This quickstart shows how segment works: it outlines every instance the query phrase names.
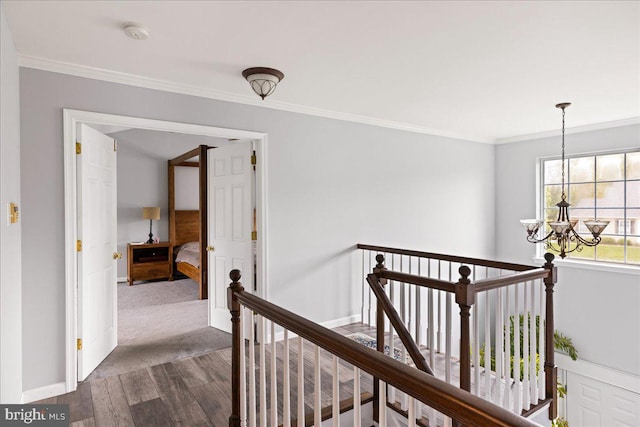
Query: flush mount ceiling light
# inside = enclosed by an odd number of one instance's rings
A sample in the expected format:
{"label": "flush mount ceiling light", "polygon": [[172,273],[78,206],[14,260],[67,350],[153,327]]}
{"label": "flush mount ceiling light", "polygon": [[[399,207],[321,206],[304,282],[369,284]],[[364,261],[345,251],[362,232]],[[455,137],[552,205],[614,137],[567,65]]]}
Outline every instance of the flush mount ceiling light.
{"label": "flush mount ceiling light", "polygon": [[146,40],[149,36],[149,31],[146,27],[139,24],[131,23],[126,23],[123,27],[125,34],[130,37],[137,40]]}
{"label": "flush mount ceiling light", "polygon": [[249,82],[254,92],[260,96],[263,100],[275,91],[277,84],[284,78],[284,74],[280,71],[272,68],[262,67],[255,67],[246,69],[242,73],[243,77]]}
{"label": "flush mount ceiling light", "polygon": [[546,248],[560,253],[561,258],[565,258],[567,253],[582,250],[584,246],[595,246],[599,244],[601,240],[600,234],[610,222],[596,219],[584,221],[584,224],[592,235],[592,239],[588,240],[579,235],[575,228],[578,223],[578,219],[570,219],[568,209],[571,205],[566,201],[565,184],[565,109],[571,105],[571,103],[560,103],[555,106],[562,110],[562,161],[561,165],[562,181],[562,186],[561,201],[555,205],[558,207],[558,215],[556,221],[547,221],[550,231],[545,237],[538,239],[537,234],[538,230],[542,227],[543,221],[536,219],[529,219],[521,220],[521,223],[527,232],[527,240],[532,243],[545,243]]}

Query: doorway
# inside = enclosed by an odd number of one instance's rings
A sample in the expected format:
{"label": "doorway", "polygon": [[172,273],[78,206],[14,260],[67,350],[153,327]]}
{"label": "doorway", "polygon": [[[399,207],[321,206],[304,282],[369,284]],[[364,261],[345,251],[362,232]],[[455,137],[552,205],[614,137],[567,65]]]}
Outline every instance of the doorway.
{"label": "doorway", "polygon": [[[77,127],[80,123],[97,126],[114,126],[164,132],[169,132],[238,140],[252,140],[256,151],[255,184],[255,236],[256,294],[266,296],[266,276],[265,272],[266,258],[266,210],[265,159],[267,138],[265,134],[253,132],[139,118],[73,110],[64,110],[65,206],[66,226],[65,230],[66,286],[66,334],[67,340],[66,363],[66,392],[76,390],[78,378],[78,358],[77,341],[82,319],[78,314],[81,302],[77,288],[82,285],[82,278],[77,275],[78,265],[76,247],[78,236],[78,228],[82,221],[78,216],[77,209],[81,196],[77,191],[78,176],[77,174],[78,160],[76,155]],[[221,294],[228,285],[228,272],[221,274],[217,273],[209,282],[209,295]],[[209,326],[214,326],[215,321],[210,304],[209,311]]]}

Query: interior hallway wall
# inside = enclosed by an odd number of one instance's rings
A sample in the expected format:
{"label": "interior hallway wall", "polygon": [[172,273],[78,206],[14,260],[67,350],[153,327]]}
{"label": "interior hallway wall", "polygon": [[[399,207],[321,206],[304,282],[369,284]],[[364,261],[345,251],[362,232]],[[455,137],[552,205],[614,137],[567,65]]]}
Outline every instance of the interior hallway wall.
{"label": "interior hallway wall", "polygon": [[135,87],[31,69],[22,68],[20,78],[22,110],[22,160],[30,165],[23,168],[24,235],[23,244],[25,366],[38,367],[24,371],[25,389],[64,381],[64,238],[62,109],[67,108],[263,132],[268,134],[267,159],[267,266],[270,301],[319,322],[348,318],[359,313],[360,289],[353,286],[353,261],[356,243],[370,243],[481,257],[494,255],[494,146],[480,143],[402,131],[350,122]]}
{"label": "interior hallway wall", "polygon": [[[565,264],[558,268],[558,283],[555,289],[555,325],[557,329],[572,338],[579,352],[580,359],[640,376],[640,277],[637,272],[617,272],[587,269],[575,264]],[[535,254],[535,246],[527,241],[525,232],[518,219],[536,217],[536,166],[538,158],[556,156],[560,154],[560,136],[500,145],[496,149],[496,239],[498,259],[530,264]],[[640,147],[640,125],[635,125],[566,135],[566,154],[589,153]],[[537,261],[540,265],[545,261]]]}

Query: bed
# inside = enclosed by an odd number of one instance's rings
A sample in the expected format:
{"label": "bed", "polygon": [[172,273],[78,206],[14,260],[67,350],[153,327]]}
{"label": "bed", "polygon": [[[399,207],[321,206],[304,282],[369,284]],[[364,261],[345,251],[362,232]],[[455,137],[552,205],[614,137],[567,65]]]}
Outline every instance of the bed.
{"label": "bed", "polygon": [[[208,231],[207,224],[207,151],[213,147],[201,145],[200,146],[168,161],[168,184],[169,238],[172,255],[175,263],[174,270],[182,273],[199,283],[199,299],[207,299],[208,281],[208,259],[206,251]],[[196,167],[200,170],[198,174],[199,188],[199,210],[175,210],[175,167]]]}

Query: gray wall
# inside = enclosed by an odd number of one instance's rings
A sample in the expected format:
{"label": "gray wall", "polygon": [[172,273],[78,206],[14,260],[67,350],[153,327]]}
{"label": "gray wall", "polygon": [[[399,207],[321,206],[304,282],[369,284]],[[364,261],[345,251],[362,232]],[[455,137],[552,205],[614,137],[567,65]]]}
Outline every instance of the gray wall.
{"label": "gray wall", "polygon": [[0,384],[0,403],[20,403],[22,396],[22,316],[21,251],[21,222],[9,225],[7,206],[10,202],[16,203],[21,210],[20,177],[20,118],[19,95],[19,77],[16,52],[4,12],[3,5],[0,4],[0,168],[0,371],[2,376]]}
{"label": "gray wall", "polygon": [[24,297],[24,363],[24,388],[28,389],[64,381],[64,240],[62,108],[69,108],[263,132],[268,134],[268,271],[271,300],[318,322],[338,319],[355,314],[359,309],[359,291],[351,286],[354,245],[359,242],[399,246],[472,256],[494,256],[494,146],[359,124],[134,87],[23,68],[20,75],[22,126],[22,171],[24,218],[23,253]]}
{"label": "gray wall", "polygon": [[[153,221],[153,235],[163,241],[168,241],[168,206],[167,161],[200,145],[217,146],[215,140],[209,137],[136,129],[109,134],[118,141],[117,162],[117,203],[118,251],[124,255],[118,262],[118,278],[127,277],[127,244],[131,242],[139,242],[147,240],[149,231],[149,220],[142,220],[141,211],[143,206],[159,206],[161,210],[160,221]],[[176,209],[199,209],[198,190],[198,169],[189,167],[175,168]]]}
{"label": "gray wall", "polygon": [[[556,328],[572,338],[580,354],[581,359],[640,376],[640,275],[590,270],[580,268],[564,266],[559,268],[555,297]],[[536,247],[526,241],[524,230],[519,223],[519,219],[536,217],[536,162],[539,157],[557,156],[560,152],[560,136],[496,146],[496,230],[497,258],[516,262],[531,263]],[[634,147],[640,147],[640,125],[635,125],[596,131],[566,135],[566,154],[586,153]]]}

